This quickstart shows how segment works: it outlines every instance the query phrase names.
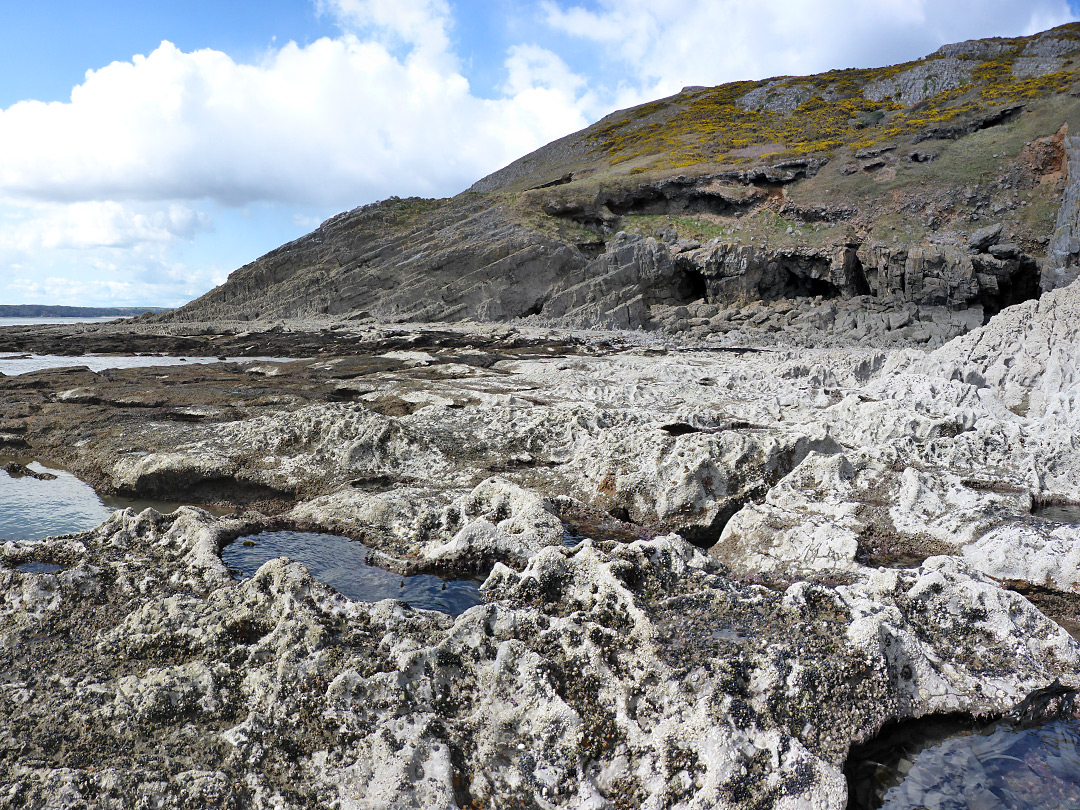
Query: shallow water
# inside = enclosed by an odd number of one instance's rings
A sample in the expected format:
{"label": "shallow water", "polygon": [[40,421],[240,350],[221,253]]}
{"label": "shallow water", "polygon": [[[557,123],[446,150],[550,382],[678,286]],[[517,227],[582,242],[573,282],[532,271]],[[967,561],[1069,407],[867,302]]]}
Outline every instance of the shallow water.
{"label": "shallow water", "polygon": [[1062,505],[1050,505],[1034,509],[1032,512],[1033,515],[1042,519],[1054,522],[1070,524],[1080,524],[1080,505],[1072,504],[1064,504]]}
{"label": "shallow water", "polygon": [[288,362],[290,358],[254,357],[234,357],[230,358],[206,357],[184,357],[149,355],[83,355],[75,356],[53,355],[32,355],[12,353],[0,353],[0,374],[15,376],[31,372],[54,368],[87,367],[92,371],[97,372],[107,369],[119,369],[217,363],[222,362]]}
{"label": "shallow water", "polygon": [[65,569],[62,566],[55,564],[36,562],[28,562],[16,566],[16,570],[25,573],[47,573],[45,574],[57,573]]}
{"label": "shallow water", "polygon": [[366,563],[369,548],[357,541],[331,534],[280,531],[266,532],[237,539],[222,550],[222,557],[238,580],[249,579],[262,564],[278,557],[288,557],[305,565],[313,576],[353,600],[374,601],[390,598],[404,600],[415,608],[439,611],[456,616],[473,606],[483,602],[477,583],[470,580],[446,580],[430,575],[403,576]]}
{"label": "shallow water", "polygon": [[0,327],[20,325],[53,325],[87,323],[104,323],[121,320],[119,316],[102,316],[100,317],[0,317]]}
{"label": "shallow water", "polygon": [[853,809],[878,808],[882,810],[970,810],[1042,810],[1046,808],[1080,808],[1080,721],[1067,715],[1026,729],[1003,721],[980,730],[948,728],[945,720],[923,740],[898,738],[891,747],[862,763],[859,772],[848,774],[853,780]]}
{"label": "shallow water", "polygon": [[139,511],[152,507],[164,513],[172,512],[182,504],[173,502],[136,500],[121,498],[102,498],[88,485],[69,472],[58,468],[46,466],[30,458],[0,456],[0,467],[12,460],[36,472],[56,475],[55,480],[39,480],[29,476],[15,477],[0,469],[0,540],[34,540],[93,529],[109,517],[114,510],[131,507]]}

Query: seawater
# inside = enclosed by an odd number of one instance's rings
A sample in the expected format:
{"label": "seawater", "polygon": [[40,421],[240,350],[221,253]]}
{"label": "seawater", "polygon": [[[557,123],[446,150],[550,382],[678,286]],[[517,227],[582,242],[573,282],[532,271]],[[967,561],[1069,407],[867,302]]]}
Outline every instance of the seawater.
{"label": "seawater", "polygon": [[367,559],[369,549],[359,542],[342,536],[320,533],[282,531],[261,533],[240,538],[225,547],[221,555],[238,580],[248,579],[267,561],[284,556],[304,564],[313,576],[353,600],[374,601],[390,598],[403,600],[416,608],[439,611],[456,616],[473,606],[483,602],[477,582],[469,580],[446,580],[430,575],[403,576],[368,564]]}
{"label": "seawater", "polygon": [[[237,580],[249,578],[263,563],[278,557],[288,557],[305,564],[315,577],[353,600],[376,601],[388,598],[400,599],[417,608],[440,611],[455,616],[483,601],[476,582],[469,580],[446,580],[430,575],[404,576],[367,564],[368,549],[359,542],[331,534],[293,532],[266,532],[239,539],[226,547],[221,554]],[[114,510],[130,507],[138,511],[151,507],[168,514],[183,504],[172,502],[100,497],[91,487],[68,471],[27,458],[0,455],[0,541],[30,541],[91,530],[106,520]],[[27,475],[13,476],[1,467],[13,461],[30,470],[55,476],[52,480],[40,480]],[[25,570],[39,573],[45,570],[30,562]]]}
{"label": "seawater", "polygon": [[1003,723],[985,732],[948,740],[919,754],[901,783],[886,793],[881,810],[914,810],[931,806],[943,810],[967,810],[971,808],[1007,808],[1011,810],[1080,807],[1080,724],[1072,718],[1056,720],[1034,728],[1019,729]]}
{"label": "seawater", "polygon": [[48,473],[57,477],[53,480],[39,480],[29,476],[13,477],[0,468],[0,540],[38,540],[46,537],[87,531],[96,527],[109,517],[114,510],[131,507],[139,511],[152,507],[164,513],[172,512],[182,504],[168,501],[149,501],[120,498],[102,498],[87,484],[66,470],[44,465],[33,459],[0,455],[0,467],[13,461],[39,473]]}
{"label": "seawater", "polygon": [[74,356],[52,355],[32,355],[13,353],[0,353],[0,373],[9,376],[15,376],[36,371],[55,368],[86,367],[95,372],[107,369],[121,369],[215,363],[222,362],[287,362],[292,358],[254,357],[236,357],[230,358],[208,357],[186,357],[147,355],[84,355]]}
{"label": "seawater", "polygon": [[1035,516],[1053,522],[1071,524],[1080,524],[1080,505],[1074,504],[1053,504],[1034,509],[1032,513]]}
{"label": "seawater", "polygon": [[0,327],[7,326],[36,325],[57,325],[87,323],[91,324],[111,322],[122,319],[116,316],[102,316],[100,317],[0,317]]}
{"label": "seawater", "polygon": [[848,770],[851,810],[972,810],[1037,810],[1080,807],[1080,723],[1075,716],[1066,715],[1030,726],[1017,725],[1004,720],[984,728],[956,728],[948,719],[915,721],[908,730],[898,730],[875,744],[869,757]]}

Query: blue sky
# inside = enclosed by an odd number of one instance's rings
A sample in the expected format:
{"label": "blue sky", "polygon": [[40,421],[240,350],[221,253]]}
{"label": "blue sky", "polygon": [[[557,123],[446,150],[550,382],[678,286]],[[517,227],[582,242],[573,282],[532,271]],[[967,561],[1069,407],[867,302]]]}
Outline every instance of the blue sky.
{"label": "blue sky", "polygon": [[19,3],[6,1],[0,30],[0,303],[179,305],[220,283],[230,271],[312,228],[329,215],[391,195],[447,196],[541,144],[586,125],[614,109],[675,92],[683,86],[905,61],[961,39],[1028,34],[1078,18],[1078,4],[1059,0],[583,0],[204,0]]}

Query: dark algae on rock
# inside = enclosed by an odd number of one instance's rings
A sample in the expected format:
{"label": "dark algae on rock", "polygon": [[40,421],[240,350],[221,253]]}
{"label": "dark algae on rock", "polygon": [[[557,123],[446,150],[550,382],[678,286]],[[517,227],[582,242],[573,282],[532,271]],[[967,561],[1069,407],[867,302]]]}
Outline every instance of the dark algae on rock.
{"label": "dark algae on rock", "polygon": [[[6,536],[0,546],[0,808],[532,808],[536,810],[834,810],[865,805],[898,808],[1072,806],[1077,803],[1075,694],[1080,677],[1080,532],[1069,505],[1080,502],[1080,287],[1076,286],[1080,28],[1072,24],[1030,37],[958,43],[907,65],[696,88],[612,116],[526,156],[450,200],[392,199],[346,212],[235,272],[225,284],[181,309],[119,323],[0,328],[0,353],[70,357],[70,364],[0,378],[0,497],[77,482],[83,495],[159,499],[156,505],[97,500],[89,522]],[[82,354],[228,358],[212,364],[90,369]],[[927,746],[927,730],[965,733]]]}

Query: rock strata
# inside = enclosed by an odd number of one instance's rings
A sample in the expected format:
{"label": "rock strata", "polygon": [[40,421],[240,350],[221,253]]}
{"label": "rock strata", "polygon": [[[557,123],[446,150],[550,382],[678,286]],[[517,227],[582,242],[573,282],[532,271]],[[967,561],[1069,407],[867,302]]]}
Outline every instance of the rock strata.
{"label": "rock strata", "polygon": [[[962,43],[905,66],[685,91],[616,115],[521,160],[452,200],[393,199],[351,211],[235,272],[228,283],[175,313],[125,324],[0,329],[0,352],[72,356],[70,367],[0,377],[0,451],[20,453],[5,470],[26,475],[28,457],[58,463],[106,493],[223,507],[119,511],[91,532],[0,545],[0,807],[584,808],[841,810],[848,802],[844,760],[891,723],[936,715],[1000,716],[1050,692],[1080,688],[1080,432],[1080,282],[1075,277],[1076,142],[1080,110],[1070,94],[1073,26],[1032,37]],[[228,543],[266,531],[333,533],[363,544],[365,562],[398,573],[481,579],[484,602],[454,618],[394,600],[354,602],[314,578],[301,559],[276,558],[237,582],[221,558]],[[92,371],[76,358],[82,352],[231,356],[217,364]]]}
{"label": "rock strata", "polygon": [[1047,257],[1048,269],[1044,276],[1043,287],[1049,289],[1064,286],[1072,282],[1080,272],[1080,198],[1080,189],[1075,181],[1080,175],[1080,136],[1067,136],[1064,141],[1067,158],[1067,172],[1071,180],[1066,186]]}
{"label": "rock strata", "polygon": [[[223,286],[158,320],[165,323],[275,320],[334,316],[384,322],[530,322],[565,328],[621,328],[683,331],[670,311],[695,304],[726,312],[750,304],[822,296],[842,303],[866,296],[900,318],[905,305],[971,311],[970,324],[1072,280],[1077,171],[1070,127],[1080,127],[1080,103],[1069,91],[1075,83],[1076,31],[1070,25],[1034,37],[965,43],[901,66],[685,90],[677,95],[613,115],[522,158],[449,200],[391,199],[340,214],[306,235],[237,270]],[[704,317],[695,325],[702,334],[725,333]],[[912,329],[911,343],[937,338]]]}

